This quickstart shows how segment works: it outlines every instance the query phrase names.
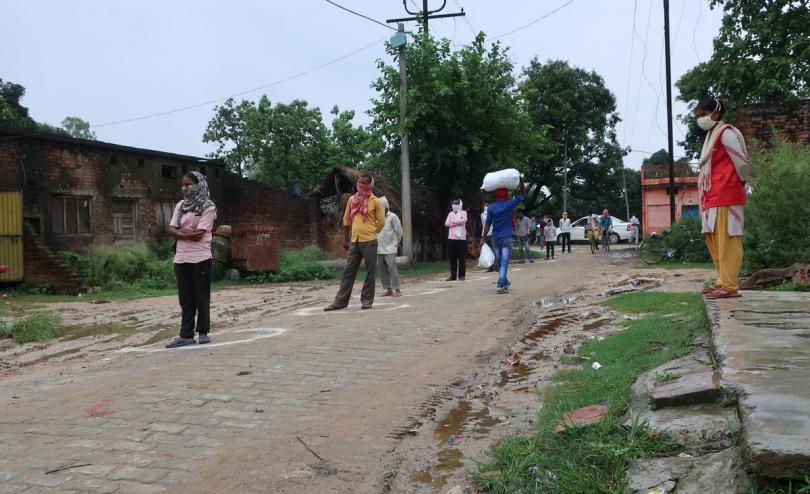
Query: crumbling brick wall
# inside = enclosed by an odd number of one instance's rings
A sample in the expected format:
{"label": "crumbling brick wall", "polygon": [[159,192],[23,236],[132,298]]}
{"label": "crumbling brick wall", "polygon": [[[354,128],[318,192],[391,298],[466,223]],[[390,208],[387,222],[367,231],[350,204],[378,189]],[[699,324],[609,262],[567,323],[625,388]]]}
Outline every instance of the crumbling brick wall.
{"label": "crumbling brick wall", "polygon": [[750,144],[756,142],[767,145],[772,139],[774,134],[786,140],[793,142],[810,143],[810,99],[802,101],[760,104],[742,106],[737,110],[734,123],[740,130]]}
{"label": "crumbling brick wall", "polygon": [[223,183],[223,197],[220,207],[219,224],[230,224],[249,223],[266,224],[274,226],[279,237],[279,246],[283,249],[299,249],[312,245],[320,245],[319,218],[317,201],[309,198],[297,197],[289,193],[273,189],[265,185],[242,178],[232,174],[227,174]]}

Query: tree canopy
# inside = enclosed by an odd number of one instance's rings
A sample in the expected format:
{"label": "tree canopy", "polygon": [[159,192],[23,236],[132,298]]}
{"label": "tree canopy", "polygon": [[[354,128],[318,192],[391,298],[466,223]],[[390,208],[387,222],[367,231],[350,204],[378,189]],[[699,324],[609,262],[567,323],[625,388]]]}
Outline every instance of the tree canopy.
{"label": "tree canopy", "polygon": [[[669,154],[666,150],[662,148],[643,160],[642,163],[644,165],[650,165],[669,164]],[[688,157],[682,157],[675,161],[675,164],[686,164],[690,161]]]}
{"label": "tree canopy", "polygon": [[77,117],[66,117],[61,123],[61,127],[70,135],[73,137],[78,138],[94,140],[96,139],[96,135],[90,128],[89,122]]}
{"label": "tree canopy", "polygon": [[[547,140],[535,143],[529,158],[527,181],[545,187],[550,194],[543,196],[540,187],[535,187],[527,202],[527,211],[534,211],[553,197],[562,193],[566,156],[568,161],[569,210],[579,196],[606,201],[615,196],[616,177],[621,180],[622,159],[625,153],[616,140],[615,126],[619,122],[615,98],[597,73],[569,65],[567,61],[555,60],[542,63],[536,58],[524,69],[520,89],[535,132],[542,132]],[[562,200],[553,202],[559,210],[562,206]]]}
{"label": "tree canopy", "polygon": [[[527,171],[527,160],[531,148],[545,141],[543,133],[533,128],[528,115],[524,110],[513,74],[513,65],[506,50],[498,42],[487,45],[483,34],[457,51],[452,50],[449,39],[437,40],[421,32],[416,41],[407,44],[408,78],[408,110],[405,125],[409,132],[412,179],[443,208],[454,198],[461,197],[469,204],[480,204],[480,187],[483,176],[488,172],[511,167]],[[380,60],[378,65],[382,75],[371,85],[377,91],[370,114],[373,119],[370,129],[380,134],[386,146],[385,158],[377,164],[377,169],[396,180],[399,176],[400,123],[399,112],[399,72],[395,64]],[[393,58],[397,52],[389,47],[389,55]]]}
{"label": "tree canopy", "polygon": [[[675,83],[680,93],[678,99],[692,106],[704,98],[719,97],[726,102],[726,120],[732,120],[737,106],[751,103],[788,101],[810,97],[810,6],[806,0],[710,0],[710,8],[723,8],[724,14],[719,34],[714,40],[714,50],[710,59],[692,68]],[[690,128],[682,144],[690,155],[698,156],[701,138],[706,134],[698,128],[692,116],[688,114],[679,117]]]}

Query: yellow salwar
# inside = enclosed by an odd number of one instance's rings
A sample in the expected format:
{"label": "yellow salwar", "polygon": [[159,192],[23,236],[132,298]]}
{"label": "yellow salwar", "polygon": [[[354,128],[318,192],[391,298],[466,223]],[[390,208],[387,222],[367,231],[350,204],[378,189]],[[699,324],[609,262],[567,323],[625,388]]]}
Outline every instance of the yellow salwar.
{"label": "yellow salwar", "polygon": [[739,275],[742,265],[744,252],[742,236],[728,236],[729,207],[725,206],[717,207],[716,221],[713,233],[705,233],[705,240],[717,272],[717,283],[724,289],[731,292],[736,292],[739,287]]}

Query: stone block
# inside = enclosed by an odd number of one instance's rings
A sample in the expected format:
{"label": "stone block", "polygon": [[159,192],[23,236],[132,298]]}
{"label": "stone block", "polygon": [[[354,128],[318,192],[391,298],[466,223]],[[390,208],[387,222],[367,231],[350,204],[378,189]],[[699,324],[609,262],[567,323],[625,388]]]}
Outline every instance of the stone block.
{"label": "stone block", "polygon": [[715,384],[713,371],[705,371],[697,373],[685,374],[674,380],[655,385],[650,395],[650,406],[654,409],[669,407],[683,406],[715,402],[719,393]]}
{"label": "stone block", "polygon": [[749,493],[752,485],[739,446],[727,450],[699,457],[675,457],[636,461],[628,470],[624,476],[630,494],[648,494],[652,492],[663,494],[675,493],[680,494],[738,494]]}
{"label": "stone block", "polygon": [[559,422],[555,428],[555,432],[561,432],[570,427],[574,427],[579,426],[597,423],[602,421],[609,411],[608,407],[601,405],[590,405],[564,414],[563,420]]}

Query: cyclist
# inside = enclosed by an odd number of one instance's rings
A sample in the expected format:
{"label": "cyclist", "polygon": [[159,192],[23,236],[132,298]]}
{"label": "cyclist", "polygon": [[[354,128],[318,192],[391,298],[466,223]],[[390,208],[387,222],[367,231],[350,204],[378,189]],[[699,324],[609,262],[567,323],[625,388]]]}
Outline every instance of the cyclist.
{"label": "cyclist", "polygon": [[603,246],[607,247],[610,240],[610,231],[612,228],[612,220],[607,209],[604,209],[602,215],[599,219]]}

